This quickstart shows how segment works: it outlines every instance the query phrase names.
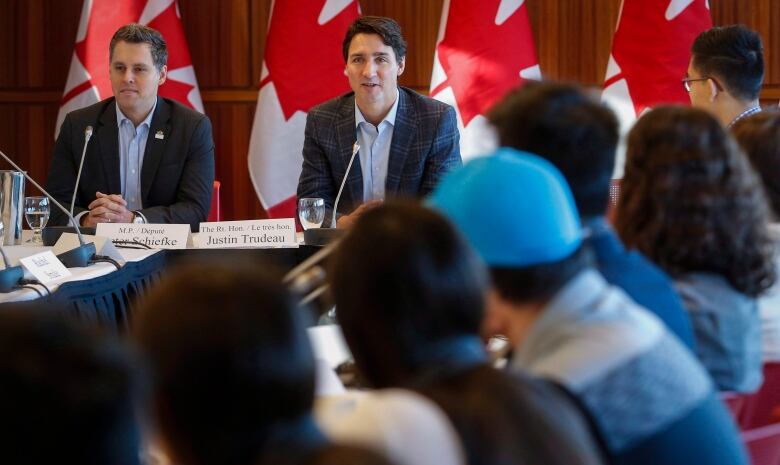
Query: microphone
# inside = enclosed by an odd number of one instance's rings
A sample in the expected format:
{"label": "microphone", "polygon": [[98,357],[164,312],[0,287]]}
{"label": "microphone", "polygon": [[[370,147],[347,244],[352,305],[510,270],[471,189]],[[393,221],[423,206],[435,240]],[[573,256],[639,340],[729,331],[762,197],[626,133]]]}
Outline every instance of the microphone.
{"label": "microphone", "polygon": [[[88,125],[85,129],[85,141],[83,145],[83,148],[80,162],[71,202],[70,207],[70,217],[73,217],[74,213],[75,200],[77,195],[77,191],[78,189],[83,168],[83,164],[85,159],[86,150],[91,137],[93,133],[93,127]],[[74,228],[78,229],[79,225],[74,222],[72,224]]]}
{"label": "microphone", "polygon": [[[95,243],[87,243],[84,239],[79,227],[74,227],[78,236],[80,245],[72,250],[62,253],[57,256],[64,265],[69,268],[76,267],[86,267],[96,254]],[[4,153],[0,150],[0,156],[16,170],[22,173],[25,178],[37,188],[68,217],[71,224],[77,224],[70,212],[32,178],[15,163]]]}
{"label": "microphone", "polygon": [[353,148],[351,157],[348,164],[347,168],[336,197],[333,208],[333,214],[331,220],[330,228],[336,228],[336,214],[339,201],[341,195],[349,174],[350,170],[356,155],[359,151],[360,147],[357,141],[354,142]]}

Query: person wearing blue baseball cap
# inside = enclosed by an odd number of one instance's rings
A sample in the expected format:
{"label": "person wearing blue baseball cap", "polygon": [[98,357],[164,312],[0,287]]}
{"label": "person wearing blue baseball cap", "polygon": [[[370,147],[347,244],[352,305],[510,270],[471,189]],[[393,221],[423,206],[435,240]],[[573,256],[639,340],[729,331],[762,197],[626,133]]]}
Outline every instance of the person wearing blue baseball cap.
{"label": "person wearing blue baseball cap", "polygon": [[574,397],[591,420],[610,464],[748,464],[735,426],[716,393],[706,370],[656,316],[634,303],[623,291],[608,284],[594,267],[591,250],[583,244],[583,234],[573,197],[561,173],[550,162],[534,155],[502,147],[490,156],[476,159],[445,177],[428,200],[429,205],[443,213],[458,227],[489,267],[492,281],[483,328],[484,336],[503,334],[515,348],[509,369],[530,373],[554,381]]}
{"label": "person wearing blue baseball cap", "polygon": [[501,145],[534,153],[551,162],[560,170],[569,185],[583,225],[587,232],[585,241],[594,254],[596,268],[609,283],[622,289],[637,303],[657,315],[684,344],[693,350],[695,346],[691,321],[668,275],[637,250],[626,248],[606,218],[618,142],[618,122],[613,112],[595,96],[589,94],[577,85],[554,82],[531,82],[512,91],[490,111],[488,118],[496,129]]}

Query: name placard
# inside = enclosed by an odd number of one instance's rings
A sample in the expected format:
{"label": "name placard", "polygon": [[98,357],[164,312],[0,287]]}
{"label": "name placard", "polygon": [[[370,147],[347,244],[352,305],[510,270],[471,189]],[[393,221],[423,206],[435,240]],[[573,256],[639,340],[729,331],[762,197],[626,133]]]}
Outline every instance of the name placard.
{"label": "name placard", "polygon": [[217,222],[200,223],[200,232],[197,247],[202,248],[238,248],[293,247],[297,247],[295,236],[295,224],[292,218],[279,219]]}
{"label": "name placard", "polygon": [[45,284],[58,279],[71,276],[71,273],[53,253],[51,250],[20,259],[20,264],[36,278],[40,283]]}
{"label": "name placard", "polygon": [[153,249],[184,249],[187,247],[190,230],[189,224],[133,224],[111,223],[98,223],[96,230],[96,235],[110,238],[115,244],[130,243],[139,243],[144,244]]}

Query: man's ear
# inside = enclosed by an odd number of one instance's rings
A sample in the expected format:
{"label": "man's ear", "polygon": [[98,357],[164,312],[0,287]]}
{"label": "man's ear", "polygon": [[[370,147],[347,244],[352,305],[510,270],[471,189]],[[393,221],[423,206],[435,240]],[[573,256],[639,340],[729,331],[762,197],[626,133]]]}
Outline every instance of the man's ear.
{"label": "man's ear", "polygon": [[710,95],[710,102],[714,102],[718,95],[721,91],[716,81],[710,78],[706,81],[709,87]]}
{"label": "man's ear", "polygon": [[163,66],[160,70],[160,77],[158,83],[158,85],[162,85],[166,80],[167,76],[167,65],[163,65]]}
{"label": "man's ear", "polygon": [[404,72],[405,68],[405,57],[403,57],[399,62],[398,76],[399,76]]}

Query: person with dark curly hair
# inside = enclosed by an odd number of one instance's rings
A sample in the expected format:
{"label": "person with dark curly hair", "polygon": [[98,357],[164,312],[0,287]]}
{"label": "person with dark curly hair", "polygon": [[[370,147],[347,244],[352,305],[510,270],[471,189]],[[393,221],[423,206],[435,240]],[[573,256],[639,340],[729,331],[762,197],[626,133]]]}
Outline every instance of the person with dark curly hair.
{"label": "person with dark curly hair", "polygon": [[747,160],[716,119],[702,110],[670,106],[657,108],[641,118],[628,135],[625,172],[617,209],[616,230],[626,245],[638,249],[673,277],[693,325],[697,354],[721,390],[748,392],[755,390],[762,382],[759,322],[756,297],[774,283],[773,242],[768,229],[768,206],[762,188]]}
{"label": "person with dark curly hair", "polygon": [[[777,175],[780,170],[780,110],[768,110],[740,121],[733,126],[732,133],[748,157],[752,165],[761,178],[771,207],[771,222],[769,227],[776,244],[780,243],[780,179]],[[761,322],[763,361],[780,361],[780,283],[776,282],[774,286],[758,299]],[[780,256],[776,256],[776,270],[780,271]]]}

